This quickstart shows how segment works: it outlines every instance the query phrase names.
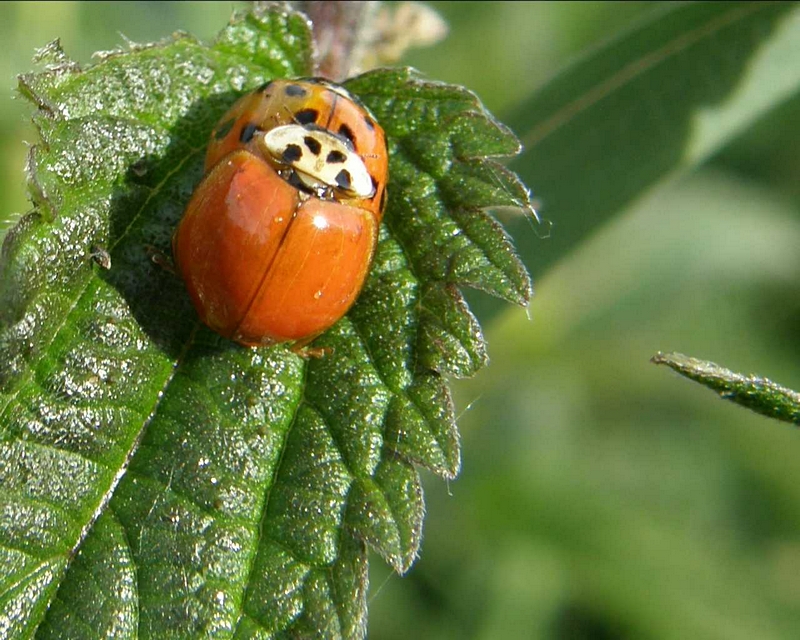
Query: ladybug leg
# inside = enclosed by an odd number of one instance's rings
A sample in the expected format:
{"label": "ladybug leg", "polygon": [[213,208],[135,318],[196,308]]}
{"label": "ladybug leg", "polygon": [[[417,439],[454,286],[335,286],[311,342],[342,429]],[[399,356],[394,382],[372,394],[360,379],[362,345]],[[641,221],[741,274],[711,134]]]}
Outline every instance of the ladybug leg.
{"label": "ladybug leg", "polygon": [[310,347],[306,346],[304,347],[292,347],[291,351],[302,358],[307,360],[313,358],[323,358],[333,353],[333,347]]}
{"label": "ladybug leg", "polygon": [[178,275],[174,264],[171,258],[155,247],[151,245],[146,245],[145,249],[152,262],[164,270],[174,275]]}
{"label": "ladybug leg", "polygon": [[292,344],[290,348],[291,351],[302,358],[307,360],[311,358],[321,358],[333,353],[333,347],[311,347],[307,345],[318,336],[314,335],[299,340]]}

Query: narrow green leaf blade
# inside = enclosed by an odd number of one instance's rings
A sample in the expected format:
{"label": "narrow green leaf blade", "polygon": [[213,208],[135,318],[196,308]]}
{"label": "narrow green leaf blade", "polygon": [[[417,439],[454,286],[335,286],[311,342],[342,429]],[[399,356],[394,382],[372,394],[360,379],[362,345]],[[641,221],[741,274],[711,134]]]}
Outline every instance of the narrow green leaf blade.
{"label": "narrow green leaf blade", "polygon": [[513,130],[519,133],[526,150],[512,165],[535,191],[542,216],[554,224],[545,245],[519,220],[510,227],[528,264],[537,271],[565,254],[597,226],[633,200],[676,173],[696,167],[772,109],[800,91],[800,11],[794,3],[715,2],[711,3],[664,3],[636,27],[576,61],[521,104],[507,118]]}
{"label": "narrow green leaf blade", "polygon": [[768,379],[750,374],[746,375],[733,372],[714,363],[675,353],[664,354],[659,352],[652,359],[652,363],[666,365],[680,374],[717,392],[722,398],[746,407],[758,413],[780,420],[800,425],[800,393],[777,384]]}

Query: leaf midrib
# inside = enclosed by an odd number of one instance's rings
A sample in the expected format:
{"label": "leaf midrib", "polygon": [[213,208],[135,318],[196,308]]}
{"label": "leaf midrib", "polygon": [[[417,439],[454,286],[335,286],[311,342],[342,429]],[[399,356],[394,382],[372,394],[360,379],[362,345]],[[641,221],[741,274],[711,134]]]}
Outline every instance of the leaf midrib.
{"label": "leaf midrib", "polygon": [[[181,348],[181,352],[155,395],[155,401],[140,427],[127,452],[125,458],[106,489],[102,493],[90,518],[81,529],[73,545],[63,556],[66,561],[64,569],[58,579],[59,584],[81,545],[91,531],[98,518],[102,515],[111,499],[117,486],[124,476],[130,463],[144,436],[148,425],[156,414],[161,403],[166,396],[166,391],[182,364],[193,342],[200,323],[196,322]],[[66,326],[73,320],[79,303],[83,300],[91,286],[99,277],[94,269],[90,269],[84,283],[67,312],[48,341],[45,348],[40,350],[37,357],[26,361],[26,373],[19,377],[0,414],[0,420],[21,391],[30,383],[40,362],[50,354],[50,349]],[[143,214],[152,198],[159,193],[164,184],[188,162],[194,158],[201,149],[192,149],[181,161],[177,163],[151,191],[129,223],[116,240],[109,244],[109,251],[113,251],[128,234],[136,222]],[[91,459],[84,458],[94,464],[99,464]],[[60,454],[66,451],[55,448]],[[52,557],[61,557],[60,553]],[[55,589],[53,598],[59,589]]]}

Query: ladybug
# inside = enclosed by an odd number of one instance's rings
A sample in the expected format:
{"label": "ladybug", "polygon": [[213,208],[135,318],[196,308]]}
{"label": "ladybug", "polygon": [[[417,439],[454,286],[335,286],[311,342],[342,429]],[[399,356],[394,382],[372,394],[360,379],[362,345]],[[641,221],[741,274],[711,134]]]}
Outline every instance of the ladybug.
{"label": "ladybug", "polygon": [[325,331],[348,311],[363,287],[377,244],[378,229],[385,204],[388,158],[384,133],[367,109],[343,88],[318,78],[295,80],[275,80],[240,98],[213,128],[205,159],[205,176],[195,190],[173,237],[173,256],[201,320],[213,330],[241,344],[255,346],[287,342],[300,348]]}

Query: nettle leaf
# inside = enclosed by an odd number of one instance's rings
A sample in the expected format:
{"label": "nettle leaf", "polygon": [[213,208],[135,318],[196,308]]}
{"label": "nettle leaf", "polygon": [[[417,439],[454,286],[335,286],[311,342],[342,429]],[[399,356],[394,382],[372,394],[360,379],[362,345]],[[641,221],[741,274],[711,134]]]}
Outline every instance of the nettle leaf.
{"label": "nettle leaf", "polygon": [[362,637],[366,626],[367,548],[372,548],[400,573],[409,569],[419,550],[424,505],[417,466],[452,479],[461,464],[453,408],[444,375],[469,376],[487,361],[484,340],[457,287],[474,286],[521,305],[528,302],[531,284],[508,239],[486,209],[498,206],[529,206],[527,192],[514,175],[487,157],[515,154],[519,144],[511,133],[492,120],[475,96],[460,88],[423,81],[411,70],[374,71],[348,83],[382,122],[391,143],[389,205],[367,287],[350,313],[315,343],[333,349],[325,358],[304,360],[282,346],[247,350],[221,338],[200,324],[179,279],[151,263],[149,246],[169,252],[171,233],[202,173],[205,144],[215,122],[239,94],[274,78],[312,74],[310,29],[303,16],[279,8],[256,8],[233,19],[210,46],[181,34],[161,43],[106,54],[84,71],[54,43],[39,54],[47,70],[20,79],[20,91],[35,104],[41,140],[31,151],[28,169],[34,210],[7,236],[0,265],[0,629],[2,638]]}

